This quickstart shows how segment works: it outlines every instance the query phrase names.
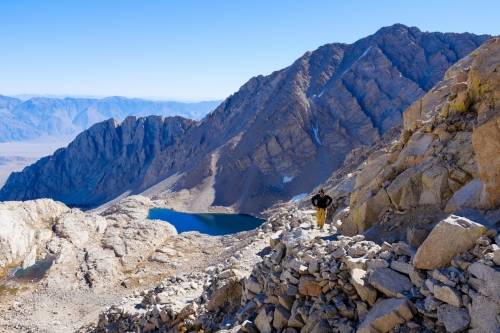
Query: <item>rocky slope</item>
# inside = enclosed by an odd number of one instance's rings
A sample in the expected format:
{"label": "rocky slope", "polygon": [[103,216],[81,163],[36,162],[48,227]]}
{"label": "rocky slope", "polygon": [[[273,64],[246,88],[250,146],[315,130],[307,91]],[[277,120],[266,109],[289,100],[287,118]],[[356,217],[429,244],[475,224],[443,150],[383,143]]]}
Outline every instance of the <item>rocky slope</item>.
{"label": "rocky slope", "polygon": [[[500,117],[499,95],[500,87],[500,39],[496,38],[489,41],[448,70],[443,81],[410,107],[404,114],[404,128],[399,139],[374,152],[360,165],[359,170],[351,169],[350,177],[331,182],[329,186],[334,196],[341,198],[340,203],[349,206],[349,211],[341,211],[336,218],[348,215],[347,223],[343,224],[343,232],[349,234],[361,233],[369,229],[375,234],[386,233],[393,236],[399,232],[404,232],[408,222],[424,233],[428,226],[447,213],[458,212],[482,217],[485,223],[497,223],[496,212],[487,212],[498,207],[500,203],[500,179],[499,175],[500,163],[496,152],[500,151],[499,125]],[[382,226],[379,221],[399,220],[400,226],[389,225]],[[420,220],[420,225],[413,223]]]}
{"label": "rocky slope", "polygon": [[[0,220],[2,224],[0,231],[0,332],[30,332],[59,333],[75,332],[81,325],[97,321],[97,316],[103,309],[127,295],[132,295],[157,284],[162,278],[177,275],[181,272],[192,272],[196,274],[246,248],[252,238],[252,246],[245,251],[245,260],[250,266],[257,258],[253,253],[264,246],[263,240],[259,241],[256,231],[222,237],[212,237],[193,232],[179,235],[169,223],[147,219],[148,210],[153,207],[163,207],[164,203],[137,196],[131,196],[109,207],[101,212],[83,212],[77,209],[71,209],[61,203],[46,199],[22,202],[0,202]],[[190,286],[189,293],[201,292],[202,281],[194,281]]]}
{"label": "rocky slope", "polygon": [[[420,247],[416,249],[403,242],[377,244],[360,235],[349,237],[335,234],[335,227],[330,228],[328,236],[311,229],[312,217],[306,212],[288,207],[280,210],[259,230],[271,245],[260,252],[262,260],[252,267],[244,266],[236,257],[214,269],[194,276],[186,274],[176,279],[169,279],[139,295],[127,298],[102,313],[96,326],[88,326],[81,331],[90,332],[243,332],[247,333],[296,332],[462,332],[498,332],[500,324],[497,316],[500,310],[500,238],[494,229],[488,230],[483,226],[465,218],[452,215],[439,222]],[[195,297],[183,297],[191,281],[205,280],[204,289]]]}
{"label": "rocky slope", "polygon": [[[500,255],[498,177],[500,166],[495,153],[500,145],[498,96],[499,90],[500,38],[489,41],[450,69],[443,80],[405,112],[403,131],[399,139],[381,146],[356,170],[358,158],[365,155],[365,151],[353,151],[347,164],[337,172],[327,185],[339,204],[351,205],[331,215],[330,226],[324,234],[312,229],[313,219],[310,213],[291,206],[277,207],[259,231],[260,236],[269,240],[269,247],[259,252],[262,260],[252,267],[239,267],[237,258],[200,276],[206,281],[202,292],[188,300],[168,296],[175,290],[185,288],[178,281],[166,280],[156,287],[145,291],[143,296],[128,298],[103,312],[97,324],[83,329],[92,332],[124,332],[137,330],[155,332],[302,332],[500,332]],[[186,276],[184,283],[196,278]],[[459,215],[475,216],[476,220]]]}
{"label": "rocky slope", "polygon": [[181,116],[191,119],[198,120],[217,107],[220,102],[216,101],[193,103],[188,103],[164,101],[153,101],[120,97],[110,97],[101,99],[83,98],[59,98],[33,97],[23,101],[19,99],[0,95],[0,114],[3,120],[0,126],[0,142],[27,140],[47,136],[58,136],[75,135],[88,128],[93,124],[112,118],[120,121],[131,115],[138,116],[156,115],[161,116]]}
{"label": "rocky slope", "polygon": [[[42,197],[51,197],[76,206],[96,206],[125,193],[143,193],[149,196],[169,198],[172,192],[185,197],[187,202],[196,202],[197,208],[213,205],[230,206],[241,212],[257,213],[279,200],[289,200],[292,196],[309,191],[322,182],[343,162],[347,154],[357,147],[374,144],[389,128],[400,123],[402,111],[440,80],[448,67],[473,50],[489,37],[469,34],[427,33],[398,24],[383,29],[353,44],[327,44],[312,52],[307,52],[290,66],[269,75],[252,78],[197,126],[192,126],[173,144],[166,146],[149,156],[144,150],[136,153],[148,156],[148,164],[129,164],[130,170],[121,170],[120,162],[113,162],[114,158],[128,149],[115,140],[113,145],[102,145],[106,138],[118,131],[128,131],[152,120],[145,118],[126,122],[118,127],[101,125],[84,134],[89,139],[75,141],[68,149],[27,168],[21,173],[13,174],[0,193],[0,199],[32,199]],[[98,175],[89,185],[80,175],[93,175],[95,164],[103,165],[105,161],[112,172]],[[93,158],[90,162],[74,157],[82,153]],[[156,143],[163,134],[156,131],[156,137],[148,138]]]}
{"label": "rocky slope", "polygon": [[[276,208],[266,223],[255,230],[234,235],[214,237],[191,233],[177,235],[168,223],[145,219],[149,208],[162,206],[162,202],[133,195],[100,213],[84,213],[50,200],[0,203],[0,215],[4,226],[0,231],[0,265],[4,270],[0,276],[0,332],[201,332],[389,332],[459,332],[468,329],[472,332],[497,332],[500,326],[497,316],[500,310],[500,238],[496,231],[461,216],[450,215],[440,221],[416,248],[402,241],[375,243],[360,235],[350,237],[337,234],[338,223],[329,225],[325,231],[314,229],[313,211],[300,210],[292,205]],[[46,272],[40,272],[40,263],[51,260]],[[18,265],[27,268],[12,274],[11,267]]]}

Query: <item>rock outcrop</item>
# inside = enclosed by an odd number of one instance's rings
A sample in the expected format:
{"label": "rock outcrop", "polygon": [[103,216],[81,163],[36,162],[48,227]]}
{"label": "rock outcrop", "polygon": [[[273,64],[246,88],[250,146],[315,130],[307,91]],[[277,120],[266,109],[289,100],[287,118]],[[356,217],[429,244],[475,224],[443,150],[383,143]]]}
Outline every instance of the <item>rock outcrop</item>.
{"label": "rock outcrop", "polygon": [[[257,232],[258,238],[268,239],[270,247],[261,251],[262,260],[250,268],[237,260],[228,260],[216,269],[207,271],[199,276],[182,275],[176,279],[167,279],[158,287],[145,291],[142,296],[127,299],[119,305],[113,306],[102,313],[96,326],[86,328],[90,332],[126,332],[133,331],[156,332],[345,332],[460,332],[468,329],[472,332],[498,332],[500,325],[497,314],[500,309],[499,285],[500,281],[500,268],[492,259],[499,250],[497,231],[491,228],[483,236],[477,235],[471,239],[473,244],[469,249],[455,255],[448,264],[437,269],[421,269],[415,266],[415,249],[403,242],[377,244],[360,235],[350,237],[335,234],[335,225],[323,233],[310,228],[314,218],[307,212],[288,207],[279,209]],[[205,281],[196,298],[191,293],[188,300],[175,296],[174,289],[179,294],[189,292],[190,282]],[[441,242],[430,235],[424,242]],[[457,231],[467,237],[467,229]],[[164,293],[173,296],[165,299]]]}
{"label": "rock outcrop", "polygon": [[[396,23],[352,44],[327,44],[312,52],[307,52],[290,66],[266,76],[253,77],[198,125],[181,119],[130,118],[120,125],[112,121],[102,123],[83,133],[68,147],[11,176],[0,192],[0,199],[30,199],[49,197],[78,207],[95,207],[121,195],[143,193],[152,197],[186,196],[186,201],[197,201],[195,209],[205,209],[209,205],[230,206],[241,212],[258,213],[280,200],[287,201],[294,196],[308,191],[326,180],[354,148],[371,145],[394,126],[402,122],[401,113],[439,81],[450,66],[482,44],[488,37],[469,34],[450,34],[422,32]],[[378,196],[375,205],[385,205],[389,197]],[[377,213],[369,207],[360,216],[373,216]],[[485,168],[484,177],[497,177]],[[394,196],[401,197],[398,190],[394,188]]]}
{"label": "rock outcrop", "polygon": [[0,271],[6,268],[16,266],[30,267],[38,260],[47,257],[55,258],[47,276],[47,284],[63,285],[69,288],[107,288],[125,279],[125,273],[133,269],[151,253],[161,246],[167,238],[177,233],[174,227],[167,222],[148,220],[146,215],[153,204],[148,198],[132,196],[122,202],[116,203],[100,214],[94,212],[84,213],[77,209],[71,209],[61,203],[46,199],[22,202],[8,202],[0,203],[0,217],[2,224],[0,231]]}
{"label": "rock outcrop", "polygon": [[500,181],[498,175],[500,164],[496,152],[500,143],[498,135],[499,131],[500,108],[497,102],[500,97],[500,39],[494,38],[449,69],[444,79],[419,100],[412,104],[404,113],[404,127],[399,140],[373,153],[355,174],[355,181],[349,202],[349,218],[342,228],[346,234],[363,232],[373,226],[382,224],[396,215],[411,213],[422,216],[435,210],[433,223],[443,214],[461,211],[465,209],[480,211],[495,209],[500,203],[498,192]]}
{"label": "rock outcrop", "polygon": [[[1,223],[0,234],[0,269],[14,263],[22,263],[24,267],[33,264],[37,251],[37,244],[41,242],[46,242],[50,236],[47,232],[51,224],[61,215],[68,212],[69,208],[62,204],[48,199],[37,200],[19,203],[20,202],[8,202],[0,204],[0,219]],[[35,256],[31,255],[33,252]]]}

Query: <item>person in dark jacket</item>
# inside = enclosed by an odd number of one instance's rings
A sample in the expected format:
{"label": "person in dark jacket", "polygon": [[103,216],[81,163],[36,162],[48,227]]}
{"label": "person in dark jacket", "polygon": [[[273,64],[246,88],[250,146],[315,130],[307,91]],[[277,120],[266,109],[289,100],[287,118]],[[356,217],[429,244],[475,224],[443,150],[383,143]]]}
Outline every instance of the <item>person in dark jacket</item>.
{"label": "person in dark jacket", "polygon": [[323,229],[325,222],[326,218],[327,208],[331,205],[333,200],[330,196],[326,195],[323,189],[320,189],[319,193],[312,197],[311,201],[314,207],[316,207],[317,211],[316,210],[317,223],[319,228]]}

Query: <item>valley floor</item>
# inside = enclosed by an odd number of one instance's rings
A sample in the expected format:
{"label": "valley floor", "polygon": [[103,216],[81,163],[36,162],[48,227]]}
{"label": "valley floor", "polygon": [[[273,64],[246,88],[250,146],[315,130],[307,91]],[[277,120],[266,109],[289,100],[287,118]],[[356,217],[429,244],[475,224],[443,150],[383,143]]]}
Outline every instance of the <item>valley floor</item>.
{"label": "valley floor", "polygon": [[12,172],[20,171],[40,158],[51,154],[59,148],[65,147],[67,144],[73,140],[74,136],[63,136],[59,137],[48,137],[35,140],[31,140],[11,142],[0,142],[0,189]]}

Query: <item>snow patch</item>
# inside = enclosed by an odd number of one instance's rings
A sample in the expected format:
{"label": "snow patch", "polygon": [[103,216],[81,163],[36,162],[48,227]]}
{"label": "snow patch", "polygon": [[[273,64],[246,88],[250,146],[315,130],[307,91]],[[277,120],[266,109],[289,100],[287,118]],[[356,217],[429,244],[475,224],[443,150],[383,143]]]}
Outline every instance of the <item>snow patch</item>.
{"label": "snow patch", "polygon": [[364,52],[356,61],[356,62],[358,61],[367,55],[368,53],[372,48],[372,46],[369,46]]}
{"label": "snow patch", "polygon": [[367,55],[372,48],[372,46],[369,46],[363,53],[360,57],[359,57],[347,68],[340,74],[340,77],[343,77],[345,73],[352,69],[355,64]]}
{"label": "snow patch", "polygon": [[319,137],[319,130],[317,125],[313,127],[314,138],[317,144],[322,145],[322,143]]}
{"label": "snow patch", "polygon": [[297,202],[305,198],[308,194],[309,193],[302,193],[297,195],[293,197],[292,197],[291,201],[296,202]]}
{"label": "snow patch", "polygon": [[291,182],[294,178],[293,176],[283,176],[282,178],[282,182],[285,183]]}

